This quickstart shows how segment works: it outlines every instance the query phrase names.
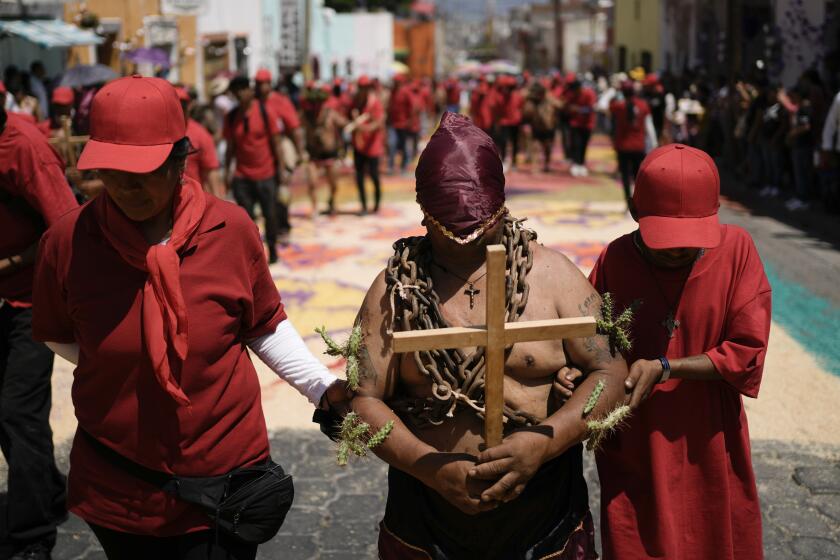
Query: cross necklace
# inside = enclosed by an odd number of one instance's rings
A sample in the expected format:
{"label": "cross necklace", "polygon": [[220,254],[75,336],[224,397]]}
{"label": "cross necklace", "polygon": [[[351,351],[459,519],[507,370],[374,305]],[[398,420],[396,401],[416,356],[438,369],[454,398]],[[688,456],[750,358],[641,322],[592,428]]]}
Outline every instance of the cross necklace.
{"label": "cross necklace", "polygon": [[475,304],[475,296],[481,292],[473,286],[476,283],[487,275],[487,272],[486,272],[474,280],[470,280],[455,273],[433,260],[432,263],[444,272],[453,276],[466,283],[469,286],[464,290],[464,294],[469,296],[470,304],[470,309],[473,309]]}
{"label": "cross necklace", "polygon": [[691,274],[694,264],[704,255],[704,250],[701,249],[695,259],[692,263],[685,280],[676,299],[676,304],[672,304],[668,301],[657,277],[650,263],[644,255],[644,251],[638,240],[639,234],[637,230],[633,235],[633,241],[636,247],[642,255],[642,258],[647,265],[651,277],[652,277],[657,288],[668,309],[668,314],[660,324],[666,330],[669,338],[673,338],[676,330],[680,327],[681,323],[675,316],[680,301],[686,284]]}

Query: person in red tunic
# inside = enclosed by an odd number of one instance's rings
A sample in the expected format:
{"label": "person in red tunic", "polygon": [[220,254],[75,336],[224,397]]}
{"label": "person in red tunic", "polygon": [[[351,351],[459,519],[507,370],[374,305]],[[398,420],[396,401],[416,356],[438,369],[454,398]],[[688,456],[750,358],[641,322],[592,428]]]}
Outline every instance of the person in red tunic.
{"label": "person in red tunic", "polygon": [[283,93],[272,89],[272,76],[270,71],[264,68],[257,71],[254,78],[257,98],[263,101],[277,116],[282,124],[282,134],[291,141],[300,160],[303,164],[308,161],[309,155],[305,150],[304,133],[298,112],[290,98]]}
{"label": "person in red tunic", "polygon": [[771,318],[771,290],[760,258],[749,234],[740,227],[718,223],[719,176],[713,160],[705,153],[677,143],[653,150],[642,163],[633,197],[640,229],[611,242],[598,259],[589,279],[600,293],[611,292],[619,310],[640,301],[633,324],[633,348],[626,357],[631,365],[626,385],[634,412],[623,429],[605,441],[596,456],[601,488],[601,532],[604,558],[662,558],[686,560],[749,560],[762,558],[761,513],[751,461],[748,427],[741,396],[757,397],[763,369]]}
{"label": "person in red tunic", "polygon": [[200,183],[205,191],[220,198],[225,198],[225,187],[221,177],[220,166],[213,137],[208,130],[189,116],[193,100],[186,89],[182,87],[176,89],[186,121],[186,134],[189,139],[193,150],[189,155],[186,162],[185,175]]}
{"label": "person in red tunic", "polygon": [[223,135],[227,141],[224,166],[226,187],[233,192],[234,198],[254,220],[254,206],[259,204],[265,223],[265,237],[271,264],[277,261],[276,244],[280,235],[286,240],[291,227],[286,206],[278,203],[278,190],[285,173],[281,143],[280,119],[272,109],[254,97],[254,91],[248,79],[242,76],[238,76],[231,80],[229,88],[240,104],[225,116]]}
{"label": "person in red tunic", "polygon": [[28,119],[6,111],[3,104],[5,96],[0,81],[0,446],[8,468],[8,490],[1,512],[4,523],[3,548],[14,554],[13,559],[47,560],[56,540],[57,526],[66,519],[65,480],[55,465],[52,431],[49,424],[53,352],[32,337],[32,290],[38,241],[45,229],[78,205],[64,176],[64,164],[41,133]]}
{"label": "person in red tunic", "polygon": [[365,188],[365,176],[369,175],[374,185],[374,200],[373,213],[379,212],[381,197],[381,184],[379,170],[380,158],[385,154],[385,113],[383,105],[378,95],[375,91],[373,82],[368,76],[364,75],[357,80],[357,92],[354,98],[353,120],[350,124],[352,131],[356,182],[361,204],[361,213],[365,215],[368,211],[367,198]]}
{"label": "person in red tunic", "polygon": [[412,123],[417,112],[419,115],[419,107],[414,98],[407,80],[407,76],[403,74],[396,74],[393,79],[393,88],[388,105],[388,125],[393,129],[396,139],[395,149],[391,151],[388,164],[389,171],[394,171],[394,156],[398,153],[401,157],[399,170],[401,174],[406,174],[410,159],[409,152],[409,142],[411,134]]}
{"label": "person in red tunic", "polygon": [[182,174],[190,144],[176,91],[166,80],[136,76],[112,81],[97,93],[91,108],[91,137],[79,161],[80,169],[97,169],[105,185],[103,195],[58,219],[41,239],[35,276],[33,335],[76,365],[72,395],[78,426],[70,455],[68,508],[90,525],[111,560],[226,558],[254,560],[258,547],[213,529],[213,520],[203,509],[166,492],[126,467],[126,462],[157,472],[157,476],[207,477],[224,475],[239,467],[266,464],[270,454],[259,383],[248,348],[315,404],[342,396],[333,376],[310,354],[289,321],[264,257],[258,230],[243,209],[205,193],[196,181]]}
{"label": "person in red tunic", "polygon": [[446,111],[458,114],[460,110],[460,106],[461,86],[457,78],[451,77],[445,81],[444,85],[445,97]]}
{"label": "person in red tunic", "polygon": [[632,202],[632,187],[647,150],[648,143],[652,148],[656,146],[656,136],[653,126],[650,109],[646,101],[636,96],[635,91],[635,83],[631,81],[626,81],[621,84],[622,99],[611,101],[609,108],[613,126],[613,144],[615,148],[625,196],[629,209]]}
{"label": "person in red tunic", "polygon": [[596,93],[590,88],[582,85],[579,78],[573,75],[573,80],[567,84],[565,110],[568,116],[568,122],[570,138],[571,174],[576,177],[588,175],[588,170],[585,163],[586,153],[590,138],[595,125],[596,117],[594,107],[596,100]]}
{"label": "person in red tunic", "polygon": [[420,139],[420,135],[422,127],[421,116],[423,112],[424,103],[422,97],[421,86],[419,80],[414,80],[410,82],[409,88],[412,96],[413,105],[412,116],[410,123],[409,132],[410,159],[412,162],[418,153]]}
{"label": "person in red tunic", "polygon": [[514,76],[504,75],[499,77],[497,82],[498,90],[498,100],[495,117],[498,121],[500,128],[497,138],[497,143],[502,161],[505,161],[507,154],[507,146],[511,145],[511,155],[510,166],[515,169],[519,150],[519,144],[520,126],[522,122],[522,111],[524,99],[518,88],[517,81]]}

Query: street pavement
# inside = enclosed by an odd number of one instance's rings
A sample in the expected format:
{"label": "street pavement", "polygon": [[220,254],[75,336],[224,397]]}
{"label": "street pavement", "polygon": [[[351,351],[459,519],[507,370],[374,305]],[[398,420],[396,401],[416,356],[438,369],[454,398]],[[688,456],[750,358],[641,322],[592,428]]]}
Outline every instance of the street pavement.
{"label": "street pavement", "polygon": [[[776,217],[755,212],[734,200],[726,200],[721,211],[722,221],[742,225],[754,236],[774,288],[774,320],[760,398],[746,403],[753,445],[753,458],[762,506],[767,559],[840,558],[840,412],[840,370],[835,326],[840,327],[840,292],[835,288],[840,266],[839,246]],[[387,486],[385,466],[374,457],[353,461],[347,468],[336,467],[333,446],[310,421],[312,406],[258,362],[266,421],[272,433],[272,454],[296,479],[296,501],[279,536],[261,548],[259,558],[306,559],[375,558],[377,527],[383,511]],[[383,211],[377,216],[360,216],[351,179],[346,169],[340,182],[339,217],[311,216],[305,201],[293,205],[294,229],[291,246],[284,248],[272,272],[290,317],[316,356],[325,350],[314,329],[324,324],[338,340],[347,336],[367,287],[391,254],[390,244],[401,236],[422,234],[411,177],[386,177]],[[562,252],[587,274],[605,244],[635,227],[625,210],[614,170],[612,152],[604,138],[598,137],[590,151],[592,177],[572,179],[565,164],[555,163],[550,174],[533,174],[528,170],[508,172],[508,205],[514,215],[528,218],[527,225],[537,230],[541,243]],[[70,439],[76,427],[69,398],[72,367],[58,359],[53,380],[54,400],[52,422],[60,465],[66,470]],[[54,557],[61,560],[104,558],[103,554],[81,520],[72,517],[61,529]],[[590,454],[586,454],[586,473],[597,526],[599,496],[597,478]],[[324,363],[341,373],[344,362],[324,357]],[[296,199],[306,201],[300,182],[295,187]]]}
{"label": "street pavement", "polygon": [[[311,430],[290,430],[274,435],[271,442],[274,455],[294,477],[296,493],[295,503],[277,537],[260,548],[258,558],[265,560],[344,560],[376,558],[377,527],[384,511],[387,483],[385,464],[374,457],[355,460],[346,467],[336,467],[333,444],[318,432]],[[825,559],[840,558],[840,463],[809,452],[806,448],[765,439],[754,446],[753,457],[763,514],[766,560]],[[74,517],[62,527],[54,557],[58,560],[102,560],[105,556],[82,521]],[[599,492],[592,454],[585,452],[585,472],[590,491],[590,501],[594,518],[598,520]]]}

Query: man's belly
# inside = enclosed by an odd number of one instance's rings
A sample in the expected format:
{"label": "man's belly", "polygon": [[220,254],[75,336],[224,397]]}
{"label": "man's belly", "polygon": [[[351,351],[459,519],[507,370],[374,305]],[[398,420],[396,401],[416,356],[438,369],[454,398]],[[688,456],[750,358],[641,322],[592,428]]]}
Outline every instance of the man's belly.
{"label": "man's belly", "polygon": [[[454,452],[476,454],[480,453],[483,443],[484,421],[475,410],[464,404],[459,404],[453,412],[452,417],[445,417],[443,423],[436,425],[427,424],[422,426],[414,425],[410,418],[404,418],[405,422],[418,438],[442,452]],[[535,417],[541,421],[554,412],[551,397],[552,384],[556,373],[555,369],[548,376],[543,371],[539,377],[516,378],[506,375],[504,381],[504,392],[506,406],[514,411]],[[414,370],[415,375],[401,376],[403,382],[402,389],[408,397],[427,397],[432,394],[431,385],[427,378]],[[506,420],[505,433],[512,431],[516,426]]]}

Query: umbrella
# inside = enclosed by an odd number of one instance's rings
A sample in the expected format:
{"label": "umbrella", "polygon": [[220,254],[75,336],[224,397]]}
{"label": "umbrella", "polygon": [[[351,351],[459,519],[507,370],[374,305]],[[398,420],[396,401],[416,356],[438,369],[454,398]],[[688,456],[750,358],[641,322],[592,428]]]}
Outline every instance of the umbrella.
{"label": "umbrella", "polygon": [[73,88],[80,87],[84,87],[101,83],[105,83],[118,77],[117,73],[109,67],[101,64],[93,65],[79,65],[68,68],[65,72],[59,85]]}
{"label": "umbrella", "polygon": [[126,59],[137,64],[141,64],[145,63],[150,64],[164,68],[170,68],[171,62],[168,53],[162,49],[150,47],[141,47],[129,52],[124,55]]}
{"label": "umbrella", "polygon": [[494,60],[488,63],[489,71],[494,73],[518,75],[522,72],[519,66],[507,60]]}

